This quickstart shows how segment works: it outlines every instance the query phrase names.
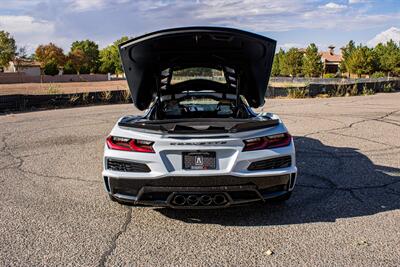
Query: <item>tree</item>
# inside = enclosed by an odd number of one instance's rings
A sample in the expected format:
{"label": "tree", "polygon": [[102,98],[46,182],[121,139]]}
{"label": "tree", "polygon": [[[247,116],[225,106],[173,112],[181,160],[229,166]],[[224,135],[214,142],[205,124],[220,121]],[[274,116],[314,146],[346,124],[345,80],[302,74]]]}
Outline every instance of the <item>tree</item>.
{"label": "tree", "polygon": [[83,69],[86,62],[86,58],[84,53],[81,49],[77,48],[69,53],[68,60],[72,66],[76,71],[78,75],[81,74],[82,69]]}
{"label": "tree", "polygon": [[0,67],[7,67],[10,61],[15,57],[16,51],[16,46],[14,38],[7,32],[3,31],[0,31]]}
{"label": "tree", "polygon": [[118,45],[128,40],[129,38],[125,36],[118,40],[113,43],[113,44],[108,46],[100,51],[100,69],[99,67],[100,72],[105,73],[114,73],[118,74],[123,72],[119,53],[118,49]]}
{"label": "tree", "polygon": [[68,59],[65,64],[64,66],[63,73],[64,74],[77,74],[77,72],[75,68],[71,59]]}
{"label": "tree", "polygon": [[59,72],[58,66],[57,62],[53,61],[48,61],[44,66],[43,71],[45,75],[51,75],[53,76],[58,74]]}
{"label": "tree", "polygon": [[400,68],[400,47],[392,40],[391,40],[385,44],[379,43],[374,49],[377,59],[377,64],[380,71],[386,72],[388,76],[398,73],[399,75],[398,71]]}
{"label": "tree", "polygon": [[301,74],[302,68],[302,62],[303,54],[296,48],[292,48],[287,52],[286,52],[285,56],[283,59],[282,68],[281,66],[281,71],[284,75],[288,75],[293,77],[298,75]]}
{"label": "tree", "polygon": [[283,75],[281,72],[281,66],[283,62],[285,56],[285,52],[281,47],[279,51],[276,55],[275,53],[275,55],[272,67],[271,74],[273,76],[278,76]]}
{"label": "tree", "polygon": [[302,67],[303,73],[306,77],[318,77],[322,74],[323,68],[323,67],[320,54],[318,53],[318,49],[316,45],[312,42],[307,48],[303,58],[303,63]]}
{"label": "tree", "polygon": [[39,45],[35,51],[35,58],[39,61],[41,62],[41,67],[44,68],[46,64],[50,63],[50,62],[54,63],[59,67],[64,65],[66,58],[63,52],[63,49],[57,46],[53,43],[50,43],[46,45]]}
{"label": "tree", "polygon": [[355,44],[353,40],[350,40],[348,44],[340,50],[342,50],[342,62],[341,62],[339,67],[341,72],[344,73],[344,72],[348,72],[348,68],[347,66],[349,62],[350,55],[352,54],[356,47],[355,48]]}
{"label": "tree", "polygon": [[118,53],[118,51],[115,47],[114,45],[111,45],[106,47],[100,51],[100,60],[99,58],[100,64],[99,71],[102,73],[116,73],[116,65],[114,61],[115,61],[116,53]]}
{"label": "tree", "polygon": [[360,44],[360,45],[355,48],[348,57],[346,67],[349,72],[350,73],[357,74],[359,78],[363,74],[371,74],[376,68],[376,64],[377,58],[375,53],[372,49],[367,47]]}
{"label": "tree", "polygon": [[99,49],[98,44],[90,40],[84,40],[80,41],[76,41],[72,43],[71,48],[71,52],[69,53],[73,53],[77,50],[80,50],[83,55],[83,58],[82,63],[79,70],[80,73],[94,73],[98,71],[99,63]]}

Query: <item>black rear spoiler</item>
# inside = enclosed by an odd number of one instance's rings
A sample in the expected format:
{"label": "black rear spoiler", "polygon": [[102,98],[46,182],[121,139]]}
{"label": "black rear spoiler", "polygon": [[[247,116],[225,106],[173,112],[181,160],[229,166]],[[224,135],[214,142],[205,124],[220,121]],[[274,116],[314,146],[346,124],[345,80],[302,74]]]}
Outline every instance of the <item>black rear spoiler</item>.
{"label": "black rear spoiler", "polygon": [[251,120],[247,119],[223,119],[201,118],[195,120],[191,119],[165,120],[156,120],[152,121],[144,120],[138,120],[128,117],[123,119],[117,124],[121,127],[140,129],[145,131],[167,133],[186,134],[217,133],[234,133],[255,130],[277,126],[279,123],[279,119],[270,119],[264,120],[259,118],[255,118]]}

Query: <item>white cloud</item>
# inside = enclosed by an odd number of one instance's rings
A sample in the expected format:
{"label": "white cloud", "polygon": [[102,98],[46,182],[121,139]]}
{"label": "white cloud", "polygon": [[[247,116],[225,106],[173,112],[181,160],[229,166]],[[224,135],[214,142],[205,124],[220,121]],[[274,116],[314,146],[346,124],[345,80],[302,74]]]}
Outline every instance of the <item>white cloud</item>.
{"label": "white cloud", "polygon": [[22,16],[11,16],[8,15],[4,16],[0,16],[0,28],[4,29],[14,34],[37,34],[50,33],[54,31],[54,26],[50,21],[45,21],[35,20],[34,17],[21,15]]}
{"label": "white cloud", "polygon": [[295,43],[289,43],[279,44],[278,42],[278,49],[281,48],[284,50],[287,50],[294,47],[295,48],[305,48],[306,46],[305,44]]}
{"label": "white cloud", "polygon": [[346,5],[342,5],[332,2],[330,2],[322,6],[320,6],[320,8],[324,8],[328,10],[336,12],[336,11],[340,11],[347,8],[347,6]]}
{"label": "white cloud", "polygon": [[349,4],[353,4],[366,3],[370,1],[368,0],[349,0]]}
{"label": "white cloud", "polygon": [[70,4],[70,7],[75,11],[82,12],[96,10],[102,9],[110,6],[128,3],[132,0],[68,0]]}
{"label": "white cloud", "polygon": [[70,0],[70,6],[76,11],[81,11],[94,10],[103,8],[106,4],[107,1],[105,0]]}
{"label": "white cloud", "polygon": [[62,43],[63,39],[57,39],[54,35],[55,31],[55,27],[54,23],[49,21],[43,20],[38,20],[30,16],[23,15],[19,16],[15,16],[7,15],[6,16],[0,15],[0,28],[8,32],[13,36],[16,41],[18,46],[25,46],[29,52],[33,52],[37,45],[42,43],[55,42],[60,41],[58,42]]}
{"label": "white cloud", "polygon": [[[261,33],[272,32],[282,35],[278,32],[307,30],[311,33],[314,29],[323,29],[324,33],[314,38],[317,43],[322,37],[334,43],[336,36],[332,36],[331,31],[340,32],[344,31],[353,32],[360,30],[388,27],[399,23],[400,12],[396,10],[380,11],[375,11],[371,5],[349,5],[354,3],[367,2],[363,0],[304,0],[298,1],[286,0],[182,0],[58,0],[20,0],[9,2],[7,14],[14,14],[13,19],[6,19],[7,25],[3,27],[1,19],[8,16],[0,16],[0,29],[5,28],[16,37],[18,44],[23,45],[28,43],[33,45],[52,41],[68,50],[72,41],[89,38],[98,41],[101,46],[109,43],[123,35],[136,36],[140,34],[163,28],[197,25],[234,27]],[[292,41],[289,37],[285,42],[303,42],[299,36],[294,36]]]}
{"label": "white cloud", "polygon": [[400,29],[395,27],[391,27],[391,28],[376,35],[375,37],[370,40],[369,40],[367,44],[370,46],[375,46],[379,43],[385,43],[391,40],[392,40],[398,43],[400,42]]}

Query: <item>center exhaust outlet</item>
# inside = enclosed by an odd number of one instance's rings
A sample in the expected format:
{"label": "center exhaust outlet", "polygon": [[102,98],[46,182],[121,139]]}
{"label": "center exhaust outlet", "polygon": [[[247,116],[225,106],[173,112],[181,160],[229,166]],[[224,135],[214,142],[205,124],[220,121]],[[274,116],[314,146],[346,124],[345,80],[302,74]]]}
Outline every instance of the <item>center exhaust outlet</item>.
{"label": "center exhaust outlet", "polygon": [[189,195],[186,200],[188,205],[193,206],[197,205],[199,202],[199,198],[197,196],[193,195]]}
{"label": "center exhaust outlet", "polygon": [[209,195],[202,195],[200,198],[200,203],[205,206],[209,206],[212,202],[212,197]]}

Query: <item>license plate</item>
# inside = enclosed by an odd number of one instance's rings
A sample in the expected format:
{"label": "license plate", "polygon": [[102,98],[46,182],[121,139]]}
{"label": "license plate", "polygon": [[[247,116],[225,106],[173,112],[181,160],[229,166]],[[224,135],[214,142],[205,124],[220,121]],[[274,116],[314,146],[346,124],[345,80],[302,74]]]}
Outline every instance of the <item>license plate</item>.
{"label": "license plate", "polygon": [[183,169],[190,170],[205,170],[216,169],[216,153],[214,152],[183,152],[182,155],[182,161]]}

